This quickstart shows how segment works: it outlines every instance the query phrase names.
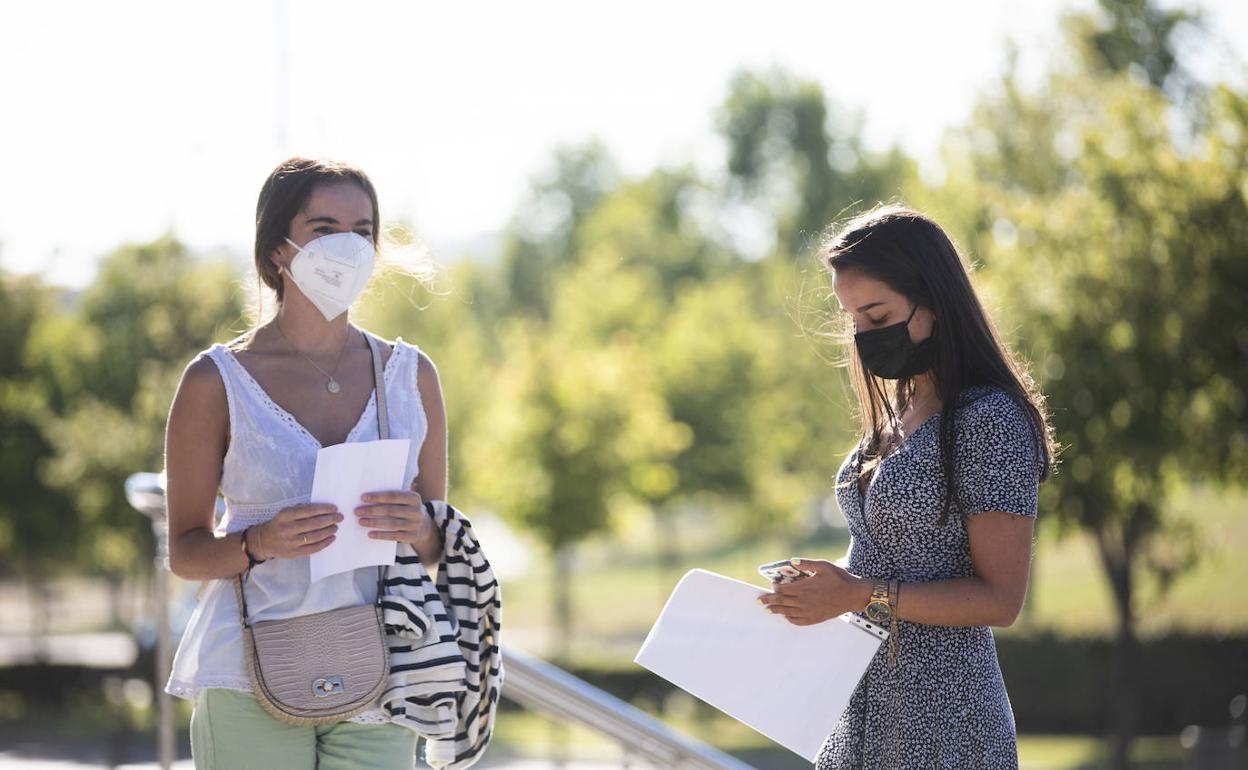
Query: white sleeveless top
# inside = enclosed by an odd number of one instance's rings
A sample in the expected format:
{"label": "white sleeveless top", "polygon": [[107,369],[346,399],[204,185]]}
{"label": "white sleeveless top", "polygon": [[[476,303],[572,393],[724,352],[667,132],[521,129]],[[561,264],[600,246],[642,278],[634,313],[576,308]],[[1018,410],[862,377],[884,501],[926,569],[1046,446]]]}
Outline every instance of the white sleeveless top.
{"label": "white sleeveless top", "polygon": [[[319,441],[288,412],[274,402],[225,344],[215,344],[205,352],[217,366],[224,382],[229,412],[230,440],[224,460],[220,490],[227,508],[216,532],[231,533],[268,520],[284,507],[309,502]],[[178,697],[193,699],[202,688],[252,689],[247,675],[237,603],[231,578],[209,580],[183,633],[165,690]],[[271,559],[254,567],[245,585],[249,615],[252,621],[299,616],[375,601],[378,571],[372,567],[336,574],[313,583],[309,581],[309,556],[296,559]],[[427,432],[427,420],[417,387],[418,348],[397,338],[383,371],[391,438],[411,438],[405,478],[405,489],[418,474],[418,455]],[[347,435],[346,442],[377,440],[378,428],[375,388],[359,419]],[[375,723],[390,721],[379,709],[369,709],[350,721]]]}

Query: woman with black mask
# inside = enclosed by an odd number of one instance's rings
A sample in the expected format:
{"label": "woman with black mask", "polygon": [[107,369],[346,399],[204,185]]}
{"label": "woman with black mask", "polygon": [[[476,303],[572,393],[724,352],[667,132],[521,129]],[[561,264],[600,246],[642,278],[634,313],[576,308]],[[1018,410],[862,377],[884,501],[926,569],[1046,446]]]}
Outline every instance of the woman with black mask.
{"label": "woman with black mask", "polygon": [[890,628],[890,637],[870,665],[819,757],[817,768],[1018,768],[1015,724],[997,660],[991,626],[1011,626],[1026,596],[1038,486],[1052,471],[1055,447],[1043,398],[1019,361],[1001,340],[976,295],[963,260],[944,231],[928,217],[900,206],[885,206],[856,218],[829,239],[818,256],[832,273],[835,296],[853,325],[852,377],[861,416],[860,442],[838,471],[836,494],[852,535],[846,568],[820,559],[793,559],[806,578],[774,586],[762,602],[798,626],[821,622],[853,610]]}

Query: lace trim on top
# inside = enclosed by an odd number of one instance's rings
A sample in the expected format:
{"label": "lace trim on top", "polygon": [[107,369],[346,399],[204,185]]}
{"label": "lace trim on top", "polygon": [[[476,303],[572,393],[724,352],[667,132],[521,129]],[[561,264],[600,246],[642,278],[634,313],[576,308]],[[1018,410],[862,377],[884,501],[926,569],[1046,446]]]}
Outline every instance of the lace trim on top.
{"label": "lace trim on top", "polygon": [[231,533],[252,525],[262,523],[269,520],[284,508],[309,502],[311,498],[309,494],[305,494],[272,502],[258,503],[241,503],[227,499],[227,513],[220,526],[226,533]]}
{"label": "lace trim on top", "polygon": [[[317,449],[325,447],[292,413],[280,406],[258,382],[236,356],[235,352],[224,345],[220,345],[226,357],[237,370],[242,380],[262,404],[276,417]],[[350,441],[366,422],[370,414],[376,415],[376,388],[374,387],[359,417],[346,436],[344,443]],[[396,340],[390,355],[383,368],[382,383],[389,390],[394,363],[404,346],[400,345],[401,338]]]}

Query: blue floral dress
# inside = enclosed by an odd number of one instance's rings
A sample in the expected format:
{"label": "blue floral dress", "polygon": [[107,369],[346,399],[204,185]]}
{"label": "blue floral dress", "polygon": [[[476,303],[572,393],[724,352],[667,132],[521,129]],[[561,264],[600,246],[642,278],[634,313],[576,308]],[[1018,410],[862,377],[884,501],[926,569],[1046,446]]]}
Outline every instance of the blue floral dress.
{"label": "blue floral dress", "polygon": [[[938,524],[945,488],[939,449],[940,412],[925,421],[878,465],[863,495],[858,488],[859,446],[843,463],[837,475],[837,498],[850,529],[849,570],[856,575],[914,583],[943,580],[974,575],[964,517],[987,511],[1001,511],[1034,518],[1042,458],[1025,409],[998,387],[978,386],[964,390],[956,417],[955,442],[956,476],[964,510],[951,509],[946,525]],[[835,729],[826,740],[816,763],[819,770],[921,768],[1004,770],[1018,768],[1014,718],[997,659],[993,634],[988,627],[949,627],[897,621],[898,651],[894,666],[888,667],[886,643],[877,653]]]}

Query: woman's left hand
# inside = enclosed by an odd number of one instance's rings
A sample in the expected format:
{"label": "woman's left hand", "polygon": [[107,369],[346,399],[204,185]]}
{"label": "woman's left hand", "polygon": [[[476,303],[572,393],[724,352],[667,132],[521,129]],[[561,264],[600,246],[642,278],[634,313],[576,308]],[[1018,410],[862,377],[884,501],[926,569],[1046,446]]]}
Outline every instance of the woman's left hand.
{"label": "woman's left hand", "polygon": [[870,595],[870,582],[853,574],[827,560],[796,559],[792,562],[798,569],[813,574],[790,583],[772,583],[772,593],[761,596],[759,600],[769,612],[781,614],[794,625],[812,625],[840,616],[846,612],[863,610]]}
{"label": "woman's left hand", "polygon": [[422,497],[414,491],[398,490],[366,493],[361,498],[366,504],[355,508],[356,519],[362,526],[374,529],[368,533],[369,538],[406,542],[414,547],[429,540],[436,533],[432,518],[425,511]]}

